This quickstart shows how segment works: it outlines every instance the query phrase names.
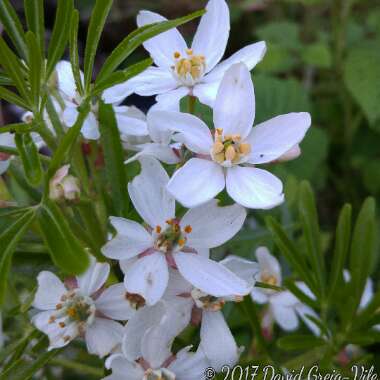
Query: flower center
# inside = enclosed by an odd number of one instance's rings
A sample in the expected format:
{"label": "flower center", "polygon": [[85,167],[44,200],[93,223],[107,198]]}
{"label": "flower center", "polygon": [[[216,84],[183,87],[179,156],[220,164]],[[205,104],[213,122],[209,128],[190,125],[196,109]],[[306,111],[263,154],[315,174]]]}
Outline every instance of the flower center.
{"label": "flower center", "polygon": [[277,278],[273,275],[267,273],[263,273],[260,277],[261,281],[266,284],[269,285],[275,286],[279,283],[278,282]]}
{"label": "flower center", "polygon": [[191,295],[197,307],[208,311],[218,311],[222,309],[226,301],[222,298],[215,297],[207,294],[198,289],[194,288],[191,292]]}
{"label": "flower center", "polygon": [[220,164],[228,163],[235,164],[239,163],[243,157],[247,156],[251,151],[251,147],[249,143],[241,142],[241,137],[239,134],[231,135],[227,135],[223,136],[223,130],[217,129],[215,132],[215,140],[214,144],[212,148],[211,155],[214,161]]}
{"label": "flower center", "polygon": [[143,380],[175,380],[176,378],[175,374],[165,368],[160,368],[162,369],[156,370],[149,369],[145,372]]}
{"label": "flower center", "polygon": [[[77,288],[73,290],[71,290],[61,297],[61,303],[56,305],[56,312],[50,318],[49,323],[57,323],[59,327],[63,329],[70,325],[76,324],[78,333],[83,333],[88,325],[92,323],[95,317],[95,305],[93,300],[89,297],[81,294]],[[66,336],[63,338],[67,341],[76,337],[74,336]]]}
{"label": "flower center", "polygon": [[167,226],[164,230],[161,226],[156,226],[155,230],[154,230],[157,235],[155,244],[155,248],[165,253],[170,253],[176,250],[183,248],[187,240],[186,235],[192,232],[192,226],[187,226],[182,230],[178,220],[171,219],[166,221]]}
{"label": "flower center", "polygon": [[194,85],[204,74],[206,69],[205,58],[203,55],[194,55],[192,49],[187,49],[186,52],[187,56],[183,58],[179,52],[174,52],[175,64],[173,67],[174,72],[176,77],[185,85],[190,86]]}
{"label": "flower center", "polygon": [[133,293],[130,293],[126,292],[125,297],[129,302],[132,307],[137,310],[142,307],[145,306],[146,301],[145,300],[141,295]]}

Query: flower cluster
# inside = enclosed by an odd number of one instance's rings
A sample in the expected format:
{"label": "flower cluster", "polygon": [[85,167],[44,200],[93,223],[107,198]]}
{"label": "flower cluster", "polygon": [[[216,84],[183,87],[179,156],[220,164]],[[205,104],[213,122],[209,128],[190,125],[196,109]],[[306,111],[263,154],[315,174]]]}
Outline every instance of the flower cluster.
{"label": "flower cluster", "polygon": [[[230,24],[229,11],[225,0],[210,0],[190,48],[176,28],[149,39],[144,45],[155,64],[132,79],[103,91],[102,100],[112,105],[125,150],[129,155],[125,165],[137,160],[142,170],[128,185],[128,194],[140,218],[110,217],[110,239],[101,250],[105,260],[117,261],[124,277],[124,282],[114,283],[110,263],[91,261],[90,267],[83,275],[61,281],[51,272],[40,272],[34,306],[41,311],[32,316],[34,325],[48,335],[51,349],[65,346],[75,338],[85,338],[88,351],[101,357],[108,356],[104,365],[112,371],[107,380],[179,379],[200,379],[206,367],[218,369],[236,363],[243,348],[238,346],[223,316],[222,309],[227,302],[239,302],[250,293],[254,301],[270,304],[264,319],[269,330],[274,318],[283,329],[292,330],[298,326],[300,317],[317,336],[320,327],[308,317],[318,318],[314,311],[289,292],[273,290],[281,286],[281,271],[278,261],[264,248],[259,248],[256,254],[259,263],[231,255],[218,262],[211,258],[210,249],[220,246],[234,237],[244,225],[248,209],[270,209],[284,202],[283,183],[268,171],[256,166],[296,158],[301,154],[299,145],[311,124],[309,113],[292,113],[279,116],[254,126],[255,112],[255,93],[250,71],[264,56],[266,48],[265,42],[253,43],[221,62],[228,40]],[[60,61],[56,67],[53,104],[63,124],[68,128],[75,125],[83,99],[78,91],[70,62]],[[69,174],[69,166],[63,166],[50,181],[50,199],[72,201],[79,197],[80,187],[77,179]],[[185,96],[211,107],[213,114],[212,128],[194,114],[180,112],[179,102]],[[200,327],[200,342],[196,350],[186,347],[174,353],[171,345],[190,323]],[[90,140],[99,140],[98,104],[95,99],[81,129],[83,137]],[[120,105],[132,92],[144,96],[157,95],[155,104],[146,115],[136,108]],[[137,25],[142,26],[164,20],[163,16],[143,10],[137,17]],[[229,205],[220,206],[216,197],[225,190],[231,201]],[[297,283],[298,287],[312,299],[312,294],[305,284]],[[2,133],[1,138],[10,139],[0,144],[13,146],[12,137]],[[1,157],[0,170],[4,170],[10,157]],[[273,289],[255,287],[257,281]],[[33,120],[33,114],[24,115],[25,120]]]}

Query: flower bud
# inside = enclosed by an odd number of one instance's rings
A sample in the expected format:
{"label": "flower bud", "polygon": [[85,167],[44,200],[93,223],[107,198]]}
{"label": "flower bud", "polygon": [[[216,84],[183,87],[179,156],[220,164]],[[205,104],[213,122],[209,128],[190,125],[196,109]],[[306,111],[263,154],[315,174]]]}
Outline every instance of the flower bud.
{"label": "flower bud", "polygon": [[71,201],[78,199],[80,192],[80,188],[78,179],[73,176],[68,174],[70,165],[65,165],[58,170],[50,181],[49,188],[49,195],[50,199],[58,201],[65,199]]}

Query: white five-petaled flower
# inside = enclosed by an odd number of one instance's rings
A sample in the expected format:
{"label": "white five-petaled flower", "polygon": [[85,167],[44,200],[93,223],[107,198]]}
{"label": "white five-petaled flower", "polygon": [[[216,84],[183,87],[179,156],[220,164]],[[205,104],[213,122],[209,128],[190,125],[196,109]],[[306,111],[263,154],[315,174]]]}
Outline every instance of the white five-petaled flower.
{"label": "white five-petaled flower", "polygon": [[[178,271],[170,270],[170,279],[168,287],[163,298],[173,305],[177,305],[177,309],[183,311],[188,315],[183,319],[187,321],[191,320],[193,324],[201,323],[200,335],[202,348],[211,365],[217,372],[225,365],[233,366],[237,362],[242,350],[238,347],[221,311],[226,302],[230,301],[235,302],[241,302],[244,297],[233,294],[227,290],[224,294],[218,297],[213,296],[202,291],[193,286],[182,277]],[[253,289],[255,282],[255,277],[259,270],[257,263],[246,260],[236,256],[229,256],[219,263],[225,267],[247,283],[247,288]],[[126,343],[126,347],[131,344]]]}
{"label": "white five-petaled flower", "polygon": [[[60,61],[56,66],[57,84],[61,95],[65,104],[65,108],[63,111],[62,118],[67,127],[72,127],[76,122],[78,115],[78,107],[82,104],[83,100],[76,86],[70,62],[64,61]],[[104,91],[102,98],[105,103],[113,104],[116,120],[121,133],[128,135],[139,136],[145,136],[149,133],[146,128],[146,124],[140,117],[136,117],[135,110],[133,107],[121,106],[119,104],[126,96],[120,97],[117,86],[113,86]],[[98,117],[98,104],[96,103],[91,105],[91,109],[84,122],[81,131],[84,137],[91,140],[96,140],[100,137]],[[81,73],[82,82],[83,80],[83,74]]]}
{"label": "white five-petaled flower", "polygon": [[[299,318],[301,318],[310,330],[316,335],[320,335],[320,328],[307,317],[310,316],[318,320],[319,318],[313,309],[303,303],[288,290],[280,291],[255,287],[251,294],[253,300],[260,304],[269,304],[268,313],[264,319],[266,325],[272,324],[273,319],[279,324],[281,328],[287,331],[294,331],[299,325]],[[269,285],[281,287],[282,283],[281,267],[277,259],[271,255],[266,247],[259,247],[256,251],[256,255],[260,268],[260,272],[256,278],[256,280]],[[296,282],[296,286],[310,299],[315,300],[315,297],[307,285],[301,282]]]}
{"label": "white five-petaled flower", "polygon": [[202,204],[213,198],[226,187],[228,194],[239,204],[249,208],[269,209],[279,204],[284,200],[282,181],[267,171],[254,167],[254,165],[272,162],[279,159],[296,146],[303,138],[311,123],[310,115],[306,113],[292,113],[275,117],[254,127],[255,107],[254,89],[250,74],[246,66],[241,63],[232,66],[226,73],[219,88],[213,111],[214,129],[213,134],[204,122],[192,115],[170,111],[155,111],[155,120],[161,119],[161,124],[166,123],[168,127],[179,132],[175,139],[181,142],[196,155],[174,173],[168,185],[168,191],[186,207],[194,207]]}
{"label": "white five-petaled flower", "polygon": [[[225,52],[230,30],[230,19],[229,10],[225,0],[210,0],[206,8],[206,14],[202,17],[198,28],[193,40],[191,48],[187,46],[186,42],[177,29],[172,29],[145,42],[144,46],[148,51],[153,59],[156,66],[152,66],[142,73],[119,87],[119,91],[124,91],[125,96],[134,92],[143,96],[157,95],[157,106],[162,109],[177,109],[181,98],[190,95],[197,97],[202,103],[212,106],[214,102],[219,85],[226,70],[235,63],[244,62],[250,70],[263,58],[266,50],[265,42],[254,43],[242,49],[223,62],[219,63]],[[141,11],[137,17],[137,23],[139,27],[153,23],[167,20],[160,15],[149,11]]]}
{"label": "white five-petaled flower", "polygon": [[103,287],[108,277],[110,269],[109,264],[96,262],[92,259],[91,266],[84,274],[72,279],[65,284],[53,273],[46,271],[41,272],[38,277],[38,288],[33,305],[36,309],[43,310],[35,315],[32,320],[36,328],[48,335],[50,344],[49,349],[62,347],[66,345],[78,336],[85,337],[88,351],[101,357],[107,355],[121,342],[124,330],[121,324],[113,320],[128,320],[136,311],[126,297],[126,290],[122,283],[111,286],[103,291]]}
{"label": "white five-petaled flower", "polygon": [[105,256],[114,259],[122,260],[131,259],[125,274],[125,285],[128,292],[139,294],[145,298],[147,304],[153,305],[162,297],[168,284],[169,275],[168,266],[177,268],[184,278],[201,290],[215,296],[220,296],[227,292],[238,295],[243,295],[247,293],[247,283],[220,264],[209,259],[208,254],[209,248],[217,247],[230,239],[239,231],[243,224],[247,213],[244,208],[238,205],[218,207],[217,201],[213,200],[201,207],[190,210],[179,220],[175,215],[175,200],[165,189],[170,178],[158,161],[152,158],[145,157],[140,159],[142,166],[142,171],[128,186],[129,194],[135,208],[147,224],[146,228],[136,222],[121,218],[111,217],[111,222],[117,232],[116,236],[103,247],[102,251]]}

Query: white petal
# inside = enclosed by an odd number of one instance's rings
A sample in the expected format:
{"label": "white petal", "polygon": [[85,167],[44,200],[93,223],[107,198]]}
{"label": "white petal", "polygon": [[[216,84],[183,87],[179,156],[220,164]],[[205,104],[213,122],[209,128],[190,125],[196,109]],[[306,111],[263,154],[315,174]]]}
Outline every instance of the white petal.
{"label": "white petal", "polygon": [[169,91],[174,90],[177,86],[177,82],[172,74],[169,70],[157,67],[151,66],[143,72],[132,78],[130,81],[135,93],[142,96],[150,96],[165,93]]}
{"label": "white petal", "polygon": [[196,254],[190,253],[181,253],[175,253],[174,258],[178,268],[183,277],[194,286],[206,293],[216,297],[229,296],[242,296],[248,294],[251,290],[250,286],[243,280],[236,275],[221,264]]}
{"label": "white petal", "polygon": [[1,175],[6,172],[6,171],[9,167],[10,163],[10,160],[6,160],[4,161],[0,161],[0,175]]}
{"label": "white petal", "polygon": [[75,123],[77,119],[78,115],[78,112],[76,108],[74,107],[66,107],[64,111],[63,112],[62,117],[64,124],[68,127],[72,127]]}
{"label": "white petal", "polygon": [[220,60],[224,54],[228,40],[230,28],[230,19],[229,8],[224,0],[210,0],[207,5],[206,10],[206,14],[202,17],[196,33],[193,40],[192,47],[195,55],[204,55],[206,59],[206,72],[210,71]]}
{"label": "white petal", "polygon": [[123,101],[123,100],[134,92],[134,89],[130,82],[131,81],[126,81],[126,82],[115,85],[103,91],[102,95],[102,99],[105,103],[110,104],[118,104]]}
{"label": "white petal", "polygon": [[149,134],[151,138],[155,143],[159,143],[168,145],[170,143],[173,133],[172,126],[169,121],[166,113],[164,112],[161,118],[162,111],[150,110],[148,113],[147,118]]}
{"label": "white petal", "polygon": [[141,349],[141,342],[145,331],[146,331],[153,326],[159,324],[165,312],[165,303],[161,301],[152,306],[149,306],[139,309],[135,314],[128,322],[125,327],[125,331],[123,339],[122,348],[124,354],[128,359],[132,361],[136,360],[142,356]]}
{"label": "white petal", "polygon": [[120,132],[126,135],[137,136],[148,136],[148,130],[146,120],[143,120],[140,118],[135,117],[135,111],[132,107],[122,106],[115,106],[114,108],[117,124]]}
{"label": "white petal", "polygon": [[233,366],[237,361],[239,357],[239,352],[234,338],[221,312],[203,311],[202,322],[200,333],[201,341],[201,345],[213,368],[219,373],[224,365]]}
{"label": "white petal", "polygon": [[0,145],[10,147],[15,147],[15,138],[14,134],[7,132],[5,133],[1,133],[0,136]]}
{"label": "white petal", "polygon": [[107,317],[112,319],[124,321],[129,319],[135,314],[136,310],[132,308],[129,302],[126,298],[126,291],[125,287],[123,283],[119,283],[111,286],[106,289],[95,301],[95,305],[97,310]]}
{"label": "white petal", "polygon": [[213,108],[220,84],[220,81],[213,81],[215,82],[200,83],[195,85],[193,89],[193,95],[198,98],[201,103],[208,105],[208,106]]}
{"label": "white petal", "polygon": [[214,68],[210,73],[205,76],[203,80],[207,83],[218,81],[218,82],[222,79],[225,72],[233,65],[239,63],[244,63],[250,71],[255,67],[257,63],[261,61],[264,56],[266,52],[266,45],[264,41],[262,41],[247,46],[238,51],[227,59],[223,61]]}
{"label": "white petal", "polygon": [[[185,53],[187,46],[185,41],[177,29],[173,28],[152,38],[144,43],[144,47],[150,54],[156,65],[170,69],[174,62],[174,53],[179,52],[182,56]],[[139,27],[158,22],[166,21],[167,19],[160,15],[149,11],[140,11],[137,17],[137,23]]]}
{"label": "white petal", "polygon": [[219,262],[238,276],[243,279],[253,287],[256,281],[256,278],[260,270],[260,268],[257,262],[251,261],[238,256],[230,255],[224,259]]}
{"label": "white petal", "polygon": [[213,248],[221,245],[232,238],[241,228],[243,226],[246,216],[246,211],[242,206],[235,204],[231,206],[219,207],[217,200],[211,200],[205,204],[189,210],[186,213],[180,223],[183,229],[190,224],[192,231],[187,236],[187,241],[186,245],[191,247],[196,246],[208,248]]}
{"label": "white petal", "polygon": [[256,287],[254,287],[251,293],[251,296],[252,300],[259,304],[264,304],[268,302],[268,296],[263,290],[263,289]]}
{"label": "white petal", "polygon": [[117,231],[117,235],[102,248],[102,253],[107,257],[118,260],[131,258],[143,252],[147,249],[153,246],[153,240],[151,235],[141,225],[136,222],[117,217],[111,217],[110,220],[112,224]]}
{"label": "white petal", "polygon": [[215,128],[219,128],[223,130],[224,135],[229,134],[239,134],[243,140],[248,136],[252,128],[255,115],[255,102],[254,89],[250,73],[245,65],[240,63],[232,66],[227,70],[220,84],[214,106],[213,118]]}
{"label": "white petal", "polygon": [[246,140],[251,144],[251,154],[248,161],[254,164],[265,163],[273,161],[285,154],[296,145],[301,142],[311,124],[311,119],[309,113],[292,113],[275,117],[254,127]]}
{"label": "white petal", "polygon": [[168,369],[174,373],[175,373],[178,380],[188,380],[203,379],[204,377],[205,369],[211,365],[204,352],[201,345],[195,353],[189,351],[191,346],[183,349],[177,353],[176,358],[169,366]]}
{"label": "white petal", "polygon": [[127,164],[137,160],[145,156],[155,158],[164,163],[173,165],[178,163],[181,161],[180,156],[176,154],[174,149],[171,146],[157,143],[148,143],[139,146],[143,149],[142,150],[124,162]]}
{"label": "white petal", "polygon": [[156,104],[150,108],[153,110],[170,110],[180,112],[180,100],[189,94],[190,90],[188,87],[182,86],[168,92],[160,94],[156,96]]}
{"label": "white petal", "polygon": [[283,330],[287,331],[291,331],[295,330],[298,326],[299,324],[297,315],[294,308],[285,306],[279,304],[271,303],[271,309],[273,313],[274,318]]}
{"label": "white petal", "polygon": [[278,286],[281,286],[282,280],[281,267],[278,260],[274,256],[270,254],[269,250],[265,247],[260,247],[256,250],[255,254],[259,264],[261,274],[272,276],[276,278]]}
{"label": "white petal", "polygon": [[174,197],[186,207],[191,208],[202,204],[210,200],[225,188],[225,180],[222,167],[212,161],[196,158],[192,158],[181,168],[175,172],[168,184],[167,189]]}
{"label": "white petal", "polygon": [[308,306],[303,304],[301,304],[296,307],[296,311],[300,317],[304,322],[306,325],[314,335],[319,336],[321,335],[321,331],[318,325],[315,324],[312,320],[307,317],[310,316],[316,318],[314,319],[320,320],[320,319],[317,313],[312,309]]}
{"label": "white petal", "polygon": [[86,139],[92,140],[96,140],[100,138],[100,134],[97,120],[94,113],[90,112],[85,120],[84,119],[83,125],[81,129],[81,132]]}
{"label": "white petal", "polygon": [[173,269],[169,268],[169,281],[168,286],[165,292],[164,299],[170,301],[177,298],[180,298],[187,299],[183,297],[176,297],[179,295],[186,293],[190,293],[192,289],[192,285],[187,281],[185,280],[178,270]]}
{"label": "white petal", "polygon": [[284,199],[282,182],[276,177],[270,173],[264,170],[256,168],[235,166],[227,170],[226,186],[228,194],[238,203],[248,208],[269,209],[274,207],[282,203]]}
{"label": "white petal", "polygon": [[122,338],[124,330],[122,325],[117,322],[102,318],[95,318],[94,323],[87,327],[85,336],[87,347],[89,353],[98,355],[99,357],[103,357],[109,354],[117,345],[121,343]]}
{"label": "white petal", "polygon": [[128,185],[129,194],[135,208],[147,224],[153,228],[157,226],[163,227],[168,219],[172,219],[175,215],[175,200],[168,192],[166,188],[169,178],[165,170],[156,159],[149,157],[141,157],[140,160],[142,170],[140,174],[133,179]]}
{"label": "white petal", "polygon": [[184,113],[168,111],[156,111],[150,112],[149,116],[152,122],[156,125],[156,129],[163,130],[165,126],[172,132],[180,132],[183,137],[181,140],[188,148],[195,153],[205,154],[209,154],[213,143],[213,141],[210,130],[205,123],[194,115]]}
{"label": "white petal", "polygon": [[[71,63],[67,61],[61,61],[56,64],[55,70],[57,74],[58,86],[59,90],[63,93],[67,100],[71,100],[75,98],[77,94],[75,81],[72,70]],[[83,76],[82,72],[80,76]]]}
{"label": "white petal", "polygon": [[133,361],[129,361],[121,354],[115,354],[108,357],[105,363],[107,369],[112,369],[112,374],[102,379],[103,380],[126,380],[126,374],[128,374],[128,380],[141,380],[144,376],[144,371],[142,367],[137,363]]}
{"label": "white petal", "polygon": [[125,285],[128,292],[141,295],[146,301],[148,305],[152,305],[159,301],[163,295],[167,286],[169,274],[168,273],[168,268],[165,257],[162,253],[157,252],[139,259],[127,272],[125,276]]}
{"label": "white petal", "polygon": [[91,256],[91,264],[85,273],[77,277],[78,285],[81,290],[84,294],[89,296],[93,294],[103,286],[107,280],[110,270],[110,265],[107,263],[98,263]]}
{"label": "white petal", "polygon": [[58,277],[54,274],[50,272],[46,271],[41,271],[37,278],[38,284],[38,288],[33,302],[33,306],[38,309],[43,310],[55,310],[57,304],[61,302],[61,298],[63,294],[67,291],[64,285]]}

